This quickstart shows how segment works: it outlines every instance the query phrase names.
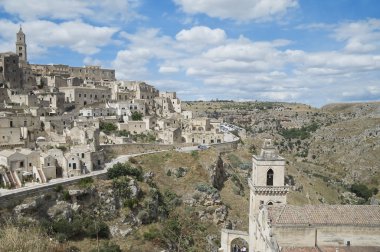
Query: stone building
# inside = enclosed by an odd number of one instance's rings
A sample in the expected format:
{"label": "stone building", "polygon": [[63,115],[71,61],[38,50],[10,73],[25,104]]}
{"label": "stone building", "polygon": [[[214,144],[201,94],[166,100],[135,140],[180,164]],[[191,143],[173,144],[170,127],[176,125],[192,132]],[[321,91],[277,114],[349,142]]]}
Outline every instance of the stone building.
{"label": "stone building", "polygon": [[0,83],[0,87],[5,87],[9,89],[20,89],[24,86],[22,85],[23,75],[22,70],[19,66],[19,57],[17,54],[10,52],[6,52],[8,53],[0,53],[0,72],[2,83]]}
{"label": "stone building", "polygon": [[380,251],[380,206],[364,205],[315,205],[297,206],[287,205],[287,195],[289,188],[285,183],[285,159],[278,155],[270,140],[266,140],[259,156],[253,155],[253,165],[251,177],[248,181],[250,190],[249,232],[225,229],[221,233],[221,245],[220,252],[231,252],[234,239],[243,239],[248,246],[249,252],[291,252],[302,251],[309,252],[345,251],[347,247],[351,251]]}
{"label": "stone building", "polygon": [[105,102],[110,100],[111,98],[111,93],[109,89],[107,88],[102,88],[82,87],[73,86],[71,87],[63,87],[59,90],[65,94],[65,101],[66,103],[70,103],[72,102],[76,104],[74,105],[81,106],[85,106],[91,104],[100,102],[105,103]]}
{"label": "stone building", "polygon": [[20,63],[27,63],[27,48],[25,35],[22,30],[22,29],[21,25],[19,31],[16,35],[16,54],[18,55]]}
{"label": "stone building", "polygon": [[60,64],[56,65],[30,64],[31,70],[35,76],[60,76],[64,78],[76,77],[84,80],[90,79],[96,82],[100,82],[102,80],[115,80],[115,70],[111,69],[103,69],[97,66],[74,67]]}

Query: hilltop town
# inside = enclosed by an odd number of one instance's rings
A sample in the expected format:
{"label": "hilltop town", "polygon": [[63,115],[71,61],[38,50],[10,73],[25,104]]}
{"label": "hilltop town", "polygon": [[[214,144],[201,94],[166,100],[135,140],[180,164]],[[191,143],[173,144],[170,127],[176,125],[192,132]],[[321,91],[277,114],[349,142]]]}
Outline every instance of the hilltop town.
{"label": "hilltop town", "polygon": [[361,251],[376,252],[380,246],[380,193],[379,153],[380,143],[380,103],[329,104],[319,109],[305,104],[280,102],[190,101],[181,101],[175,92],[162,91],[143,81],[117,80],[114,69],[103,69],[99,66],[76,67],[65,65],[28,64],[26,36],[21,27],[16,36],[16,52],[0,53],[0,125],[0,222],[4,227],[0,232],[0,250],[13,251],[208,251],[216,252],[259,251],[293,252],[302,251]]}
{"label": "hilltop town", "polygon": [[0,132],[0,186],[9,189],[32,185],[36,183],[48,183],[51,179],[64,178],[81,175],[104,169],[109,158],[104,151],[112,149],[109,145],[123,146],[128,149],[136,147],[132,143],[151,143],[151,146],[145,146],[144,151],[161,149],[165,146],[177,147],[220,144],[233,138],[220,130],[221,121],[202,117],[194,117],[191,111],[183,110],[181,101],[174,92],[159,91],[153,86],[141,81],[121,81],[115,79],[115,70],[103,69],[99,66],[74,67],[66,65],[51,65],[29,64],[27,54],[27,41],[21,26],[16,36],[16,52],[0,53]]}

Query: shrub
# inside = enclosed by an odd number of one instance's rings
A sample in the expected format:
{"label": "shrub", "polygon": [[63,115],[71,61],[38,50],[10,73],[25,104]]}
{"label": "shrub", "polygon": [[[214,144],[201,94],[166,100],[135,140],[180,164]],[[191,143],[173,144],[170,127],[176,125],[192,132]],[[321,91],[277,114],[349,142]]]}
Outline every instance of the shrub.
{"label": "shrub", "polygon": [[63,198],[65,201],[69,201],[71,198],[71,197],[68,191],[66,190],[64,191],[63,192]]}
{"label": "shrub", "polygon": [[132,111],[132,116],[131,116],[133,121],[141,121],[143,116],[142,114],[136,111],[134,111],[133,113]]}
{"label": "shrub", "polygon": [[145,240],[149,240],[150,241],[155,239],[159,237],[160,237],[160,232],[159,230],[155,228],[152,228],[150,229],[146,232],[143,233],[143,236]]}
{"label": "shrub", "polygon": [[169,169],[166,174],[167,176],[171,176],[171,170]]}
{"label": "shrub", "polygon": [[109,133],[114,132],[117,130],[117,127],[114,123],[100,122],[99,128],[101,132],[102,131],[107,134],[111,134]]}
{"label": "shrub", "polygon": [[63,186],[60,184],[59,184],[55,186],[54,189],[55,192],[62,192],[63,190]]}
{"label": "shrub", "polygon": [[212,194],[218,192],[218,190],[210,185],[205,183],[200,183],[196,185],[196,190],[200,191],[201,192],[205,192],[209,194]]}
{"label": "shrub", "polygon": [[351,187],[351,192],[355,193],[358,197],[364,198],[366,201],[371,197],[374,192],[374,190],[369,189],[366,185],[362,184],[353,184]]}
{"label": "shrub", "polygon": [[117,163],[111,168],[107,171],[108,178],[112,179],[117,178],[121,176],[130,176],[135,177],[138,181],[142,181],[143,179],[143,172],[141,168],[132,167],[129,163],[123,163],[125,164],[119,163]]}
{"label": "shrub", "polygon": [[99,237],[100,238],[108,239],[110,236],[110,231],[108,225],[102,221],[98,222],[92,223],[87,227],[86,233],[88,237],[95,238]]}
{"label": "shrub", "polygon": [[87,178],[83,178],[79,180],[79,186],[83,188],[88,188],[92,185],[94,181],[92,177],[85,177]]}

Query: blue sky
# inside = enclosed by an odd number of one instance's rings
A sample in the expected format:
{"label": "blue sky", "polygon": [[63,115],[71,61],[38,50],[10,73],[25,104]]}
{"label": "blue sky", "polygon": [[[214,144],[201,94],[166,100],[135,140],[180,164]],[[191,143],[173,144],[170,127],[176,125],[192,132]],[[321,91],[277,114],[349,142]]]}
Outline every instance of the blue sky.
{"label": "blue sky", "polygon": [[302,102],[316,106],[334,102],[380,101],[380,0],[216,0],[91,0],[0,0],[0,51],[15,51],[15,35],[21,23],[27,38],[29,63],[66,64],[77,66],[94,64],[116,69],[118,79],[146,81],[162,90],[176,91],[182,100],[217,99]]}

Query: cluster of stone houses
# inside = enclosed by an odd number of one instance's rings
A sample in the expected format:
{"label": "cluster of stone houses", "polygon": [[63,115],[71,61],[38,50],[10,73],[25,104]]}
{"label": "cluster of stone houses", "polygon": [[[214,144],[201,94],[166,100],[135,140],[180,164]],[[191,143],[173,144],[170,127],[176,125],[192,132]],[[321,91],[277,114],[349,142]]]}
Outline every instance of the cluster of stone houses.
{"label": "cluster of stone houses", "polygon": [[[157,144],[187,144],[191,145],[224,143],[224,134],[220,130],[220,122],[204,118],[194,118],[192,112],[182,110],[181,101],[177,97],[175,92],[161,92],[153,86],[141,81],[124,81],[116,80],[114,70],[101,68],[97,66],[73,67],[65,65],[45,65],[29,64],[27,57],[27,47],[25,35],[21,27],[16,36],[16,53],[10,52],[0,53],[0,114],[0,187],[19,187],[28,182],[46,182],[50,179],[75,176],[104,168],[104,155],[100,144],[112,144],[130,142],[130,139],[100,132],[100,124],[111,123],[117,126],[117,130],[134,134],[151,134],[155,136]],[[134,117],[137,113],[138,119]]]}

